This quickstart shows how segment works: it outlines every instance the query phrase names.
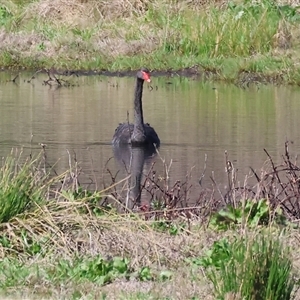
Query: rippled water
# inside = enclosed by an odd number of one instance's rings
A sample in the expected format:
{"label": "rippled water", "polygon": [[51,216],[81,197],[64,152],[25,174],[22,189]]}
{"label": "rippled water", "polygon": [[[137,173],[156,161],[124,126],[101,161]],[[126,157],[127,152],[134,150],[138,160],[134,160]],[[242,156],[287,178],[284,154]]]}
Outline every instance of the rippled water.
{"label": "rippled water", "polygon": [[[152,77],[151,86],[145,84],[144,95],[144,120],[153,126],[161,139],[160,156],[155,158],[156,163],[154,167],[158,174],[164,174],[164,162],[171,165],[169,174],[171,183],[177,180],[183,180],[192,169],[192,182],[195,187],[204,169],[205,156],[207,156],[206,175],[202,183],[204,187],[212,183],[209,177],[213,173],[216,180],[221,185],[226,185],[225,160],[224,152],[227,150],[229,158],[237,168],[241,181],[249,171],[249,166],[259,170],[267,158],[263,150],[267,149],[277,162],[284,151],[285,140],[294,141],[290,151],[294,154],[299,153],[300,137],[299,129],[300,121],[300,89],[296,87],[252,86],[244,90],[233,85],[206,83],[191,79],[171,77]],[[43,81],[48,78],[42,74],[36,76],[32,81],[28,82],[32,74],[26,73],[20,74],[15,83],[8,81],[16,75],[4,71],[0,76],[0,100],[1,104],[0,131],[0,155],[5,156],[14,148],[23,148],[24,153],[39,152],[40,143],[46,144],[48,164],[56,164],[57,173],[69,169],[69,156],[67,150],[78,160],[82,169],[81,182],[87,184],[91,182],[96,183],[99,188],[103,186],[103,181],[109,181],[108,168],[114,175],[121,165],[112,159],[108,161],[114,154],[110,143],[115,129],[119,122],[126,121],[128,111],[131,121],[133,116],[133,102],[134,78],[125,78],[93,76],[89,77],[69,77],[65,78],[75,86],[57,88],[44,85]],[[119,172],[120,180],[125,172]]]}

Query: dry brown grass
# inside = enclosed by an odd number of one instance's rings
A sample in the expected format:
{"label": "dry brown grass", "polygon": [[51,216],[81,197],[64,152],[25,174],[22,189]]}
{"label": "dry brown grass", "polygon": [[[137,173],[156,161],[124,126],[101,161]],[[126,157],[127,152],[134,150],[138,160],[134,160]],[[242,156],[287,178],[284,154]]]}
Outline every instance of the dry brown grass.
{"label": "dry brown grass", "polygon": [[133,267],[152,264],[171,266],[180,262],[183,258],[196,255],[202,252],[203,248],[212,242],[214,234],[212,232],[203,230],[191,232],[188,230],[182,234],[173,236],[166,232],[157,231],[151,227],[152,221],[146,221],[142,218],[132,217],[127,214],[106,214],[102,217],[96,217],[91,212],[87,214],[79,212],[83,209],[89,209],[85,201],[63,202],[56,203],[56,199],[43,207],[39,207],[33,212],[25,214],[22,218],[16,218],[8,223],[1,224],[0,230],[11,242],[14,246],[10,249],[5,248],[1,245],[0,252],[0,257],[2,258],[15,252],[22,253],[25,251],[24,246],[24,242],[21,237],[21,231],[25,229],[30,239],[37,241],[47,240],[44,247],[58,254],[69,255],[76,253],[93,255],[98,254],[114,256],[128,256],[133,257],[132,263]]}
{"label": "dry brown grass", "polygon": [[52,22],[73,25],[82,25],[82,26],[94,24],[100,21],[113,21],[122,18],[126,18],[134,16],[138,16],[142,14],[146,11],[148,6],[151,1],[133,0],[122,1],[118,0],[106,1],[100,1],[92,0],[88,1],[80,0],[41,0],[43,1],[34,2],[28,6],[26,13],[27,17],[37,16],[39,18],[48,22]]}
{"label": "dry brown grass", "polygon": [[[151,225],[152,221],[146,221],[141,217],[110,213],[98,218],[91,213],[85,214],[80,213],[80,209],[87,208],[85,201],[70,202],[66,200],[59,203],[53,202],[21,217],[1,225],[0,229],[3,236],[7,237],[11,244],[10,248],[0,247],[0,258],[18,256],[19,259],[24,261],[31,260],[26,252],[27,245],[22,237],[22,233],[26,232],[27,241],[34,241],[42,244],[44,255],[32,258],[41,265],[50,265],[60,258],[72,260],[73,256],[84,255],[90,256],[99,255],[105,258],[118,256],[130,258],[130,266],[135,270],[147,265],[154,271],[173,270],[172,280],[165,282],[156,281],[142,282],[136,279],[127,280],[119,279],[104,287],[97,286],[88,282],[80,284],[80,289],[88,295],[92,290],[94,296],[99,298],[106,294],[109,299],[127,299],[136,293],[152,294],[153,299],[170,296],[174,299],[187,299],[192,297],[196,294],[205,297],[212,294],[211,287],[201,269],[192,270],[185,262],[186,258],[198,257],[218,238],[218,234],[199,227],[196,219],[192,231],[187,230],[173,236],[168,233],[155,230]],[[33,287],[31,280],[29,286],[22,287],[22,291],[14,288],[15,300],[21,292],[20,300],[25,295],[31,299],[35,299],[33,289],[40,295],[45,291],[45,299],[58,299],[69,298],[73,290],[79,288],[71,281],[65,284],[58,290],[56,285],[51,283],[48,287],[40,284]],[[46,293],[50,293],[52,297],[47,297]]]}
{"label": "dry brown grass", "polygon": [[[156,0],[110,0],[112,1],[103,0],[99,1],[95,0],[40,0],[29,5],[25,15],[30,18],[35,17],[39,18],[48,22],[60,23],[67,24],[71,26],[83,26],[94,24],[98,22],[113,22],[121,18],[123,19],[144,16],[150,5],[157,8],[162,7],[176,13],[184,8],[189,7],[195,10],[201,10],[206,9],[212,6],[219,7],[224,7],[228,4],[229,0],[202,0],[170,1],[166,0],[162,1]],[[295,6],[300,4],[298,0],[283,0],[277,2],[281,4],[287,4]],[[237,4],[242,1],[236,0]]]}
{"label": "dry brown grass", "polygon": [[[25,230],[28,234],[28,240],[32,239],[36,241],[49,240],[43,246],[47,256],[34,257],[34,261],[42,265],[50,265],[58,258],[70,259],[77,255],[101,255],[106,258],[117,256],[130,258],[130,266],[136,270],[143,266],[150,266],[152,270],[173,270],[172,279],[165,282],[155,281],[142,282],[134,278],[129,280],[118,279],[103,287],[98,286],[91,282],[80,283],[80,290],[87,295],[92,291],[94,297],[99,299],[105,295],[109,299],[161,299],[168,296],[174,299],[190,299],[196,295],[200,299],[213,299],[213,289],[201,267],[193,268],[184,261],[188,258],[196,258],[202,256],[215,240],[225,237],[232,239],[236,235],[257,235],[259,230],[250,231],[236,228],[237,231],[215,232],[199,226],[196,219],[190,229],[173,236],[165,232],[160,232],[153,229],[149,221],[127,215],[108,214],[97,218],[91,214],[83,214],[79,212],[80,208],[87,207],[83,200],[73,203],[72,202],[53,203],[21,218],[16,218],[8,224],[2,224],[1,229],[14,245],[15,253],[2,247],[0,252],[1,258],[16,254],[18,254],[19,259],[27,260],[24,250],[24,243],[21,239],[20,231]],[[78,289],[75,283],[71,281],[64,284],[58,289],[56,285],[51,283],[47,286],[41,284],[24,286],[22,289],[14,288],[14,299],[37,299],[35,294],[44,295],[44,299],[63,299],[70,298],[74,290]],[[295,230],[287,230],[282,238],[285,244],[292,249],[292,257],[295,269],[299,269],[300,263],[299,249],[300,241],[300,234]],[[280,233],[277,228],[270,231],[276,235]],[[86,296],[80,299],[91,299]],[[300,294],[295,298],[300,300]]]}
{"label": "dry brown grass", "polygon": [[163,8],[171,13],[177,13],[187,8],[201,11],[212,6],[221,7],[225,7],[230,0],[198,0],[194,1],[188,0],[183,1],[169,0],[159,1],[161,0],[110,0],[112,1],[103,0],[99,1],[95,0],[41,0],[31,3],[27,8],[25,14],[25,19],[37,18],[41,21],[46,21],[51,23],[68,25],[72,27],[75,26],[82,28],[96,24],[109,23],[113,23],[121,19],[135,19],[140,17],[144,17],[151,5],[155,9],[159,9]]}
{"label": "dry brown grass", "polygon": [[43,41],[43,37],[39,34],[35,33],[29,33],[25,34],[21,32],[13,33],[8,34],[4,29],[0,29],[0,49],[3,50],[10,48],[10,45],[15,45],[21,51],[29,51],[31,54],[34,48],[42,41]]}

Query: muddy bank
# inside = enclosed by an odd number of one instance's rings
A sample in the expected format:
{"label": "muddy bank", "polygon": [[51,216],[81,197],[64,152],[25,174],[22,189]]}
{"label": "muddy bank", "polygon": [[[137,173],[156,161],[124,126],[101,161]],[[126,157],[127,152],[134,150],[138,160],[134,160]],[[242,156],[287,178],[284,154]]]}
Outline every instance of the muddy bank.
{"label": "muddy bank", "polygon": [[[65,83],[69,82],[62,79],[65,75],[66,77],[73,76],[95,76],[100,75],[110,77],[134,77],[139,69],[131,70],[122,70],[118,71],[100,70],[89,71],[85,70],[65,70],[52,68],[50,69],[41,69],[36,71],[32,71],[32,79],[28,78],[29,81],[32,80],[37,73],[43,73],[48,75],[48,79],[43,83],[47,84],[54,80],[59,85],[70,86],[67,84],[61,84],[60,79]],[[176,78],[183,77],[193,80],[208,80],[217,81],[221,80],[220,75],[217,70],[206,70],[199,66],[194,66],[192,67],[184,68],[177,70],[151,70],[151,76],[156,77]],[[266,75],[242,70],[235,79],[225,81],[228,83],[232,83],[242,88],[246,88],[251,84],[269,84],[278,85],[286,83],[282,74]],[[21,72],[25,70],[15,70],[16,75],[11,80],[13,83],[18,77],[18,72]],[[2,69],[2,71],[9,71],[6,69]],[[166,82],[170,84],[173,82]]]}

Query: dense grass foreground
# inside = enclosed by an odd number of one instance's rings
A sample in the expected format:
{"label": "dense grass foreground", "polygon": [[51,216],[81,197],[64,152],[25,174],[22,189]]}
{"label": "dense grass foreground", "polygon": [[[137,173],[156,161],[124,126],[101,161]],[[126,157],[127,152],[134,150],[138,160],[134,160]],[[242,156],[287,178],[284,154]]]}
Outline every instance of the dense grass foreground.
{"label": "dense grass foreground", "polygon": [[[227,211],[215,207],[217,200],[212,190],[209,197],[212,201],[209,216],[200,203],[195,207],[172,207],[165,197],[170,197],[168,189],[161,195],[160,206],[145,212],[121,212],[122,200],[116,198],[116,183],[100,191],[88,191],[78,186],[79,171],[76,165],[60,175],[48,166],[44,150],[39,156],[26,158],[14,152],[3,161],[0,170],[0,298],[11,297],[15,299],[198,299],[275,299],[300,299],[298,292],[299,248],[299,232],[291,222],[298,214],[289,215],[292,211],[299,212],[299,207],[286,202],[290,209],[280,208],[280,188],[294,196],[299,195],[294,177],[300,170],[290,162],[287,151],[285,157],[287,166],[279,169],[272,162],[274,172],[263,174],[259,185],[267,199],[250,200],[245,193],[242,203],[238,193],[229,195],[232,203]],[[281,171],[291,175],[289,183],[280,182]],[[268,174],[278,180],[271,182]],[[208,202],[202,194],[207,207]],[[238,190],[233,186],[232,192]]]}
{"label": "dense grass foreground", "polygon": [[299,45],[299,26],[300,16],[297,9],[290,4],[284,5],[271,0],[251,1],[209,1],[209,5],[196,1],[155,0],[147,1],[140,0],[88,1],[73,0],[63,1],[56,0],[18,1],[6,0],[0,4],[1,28],[0,63],[1,67],[30,68],[53,67],[57,69],[98,70],[119,70],[138,69],[142,64],[158,70],[175,69],[197,66],[196,70],[205,74],[213,75],[219,79],[234,80],[269,81],[298,83],[299,79],[297,64],[299,59],[297,52]]}

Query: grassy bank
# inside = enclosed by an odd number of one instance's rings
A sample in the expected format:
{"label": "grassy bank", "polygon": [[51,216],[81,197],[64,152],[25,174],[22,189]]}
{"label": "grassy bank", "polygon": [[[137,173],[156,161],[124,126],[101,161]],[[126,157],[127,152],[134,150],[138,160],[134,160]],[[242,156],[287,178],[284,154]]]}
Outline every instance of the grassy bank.
{"label": "grassy bank", "polygon": [[150,176],[142,189],[150,189],[154,179],[160,193],[146,211],[126,212],[123,206],[125,202],[115,190],[124,186],[124,182],[114,182],[101,190],[89,191],[79,185],[80,174],[77,161],[61,174],[57,174],[54,169],[48,165],[45,150],[35,157],[25,157],[22,153],[14,152],[3,161],[0,170],[0,297],[18,299],[192,299],[295,299],[300,299],[298,278],[299,262],[299,238],[298,223],[300,212],[298,202],[294,200],[299,198],[299,169],[290,154],[287,145],[282,164],[276,166],[269,156],[269,170],[266,164],[260,174],[254,174],[258,181],[257,185],[240,187],[234,178],[234,165],[227,170],[229,183],[226,195],[220,195],[215,189],[201,190],[199,204],[183,207],[185,191],[178,186],[176,192],[164,185],[163,174],[156,179]]}
{"label": "grassy bank", "polygon": [[206,4],[196,1],[119,1],[81,1],[77,0],[59,1],[46,0],[32,1],[19,1],[5,0],[0,3],[0,37],[1,41],[0,52],[0,65],[4,68],[23,68],[38,69],[42,67],[67,70],[101,70],[120,71],[138,69],[142,64],[156,70],[176,70],[192,67],[198,74],[228,81],[252,81],[281,82],[298,84],[300,80],[298,68],[299,58],[299,28],[300,16],[297,9],[292,4],[280,5],[275,1],[268,0],[256,1],[216,1]]}

